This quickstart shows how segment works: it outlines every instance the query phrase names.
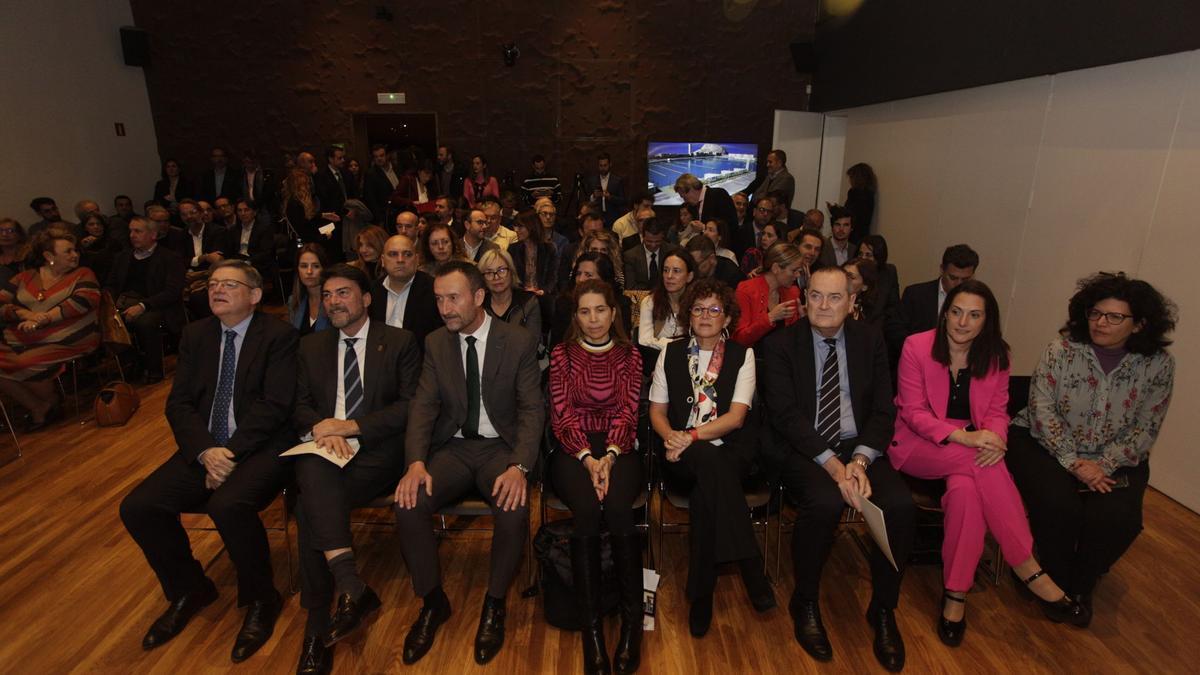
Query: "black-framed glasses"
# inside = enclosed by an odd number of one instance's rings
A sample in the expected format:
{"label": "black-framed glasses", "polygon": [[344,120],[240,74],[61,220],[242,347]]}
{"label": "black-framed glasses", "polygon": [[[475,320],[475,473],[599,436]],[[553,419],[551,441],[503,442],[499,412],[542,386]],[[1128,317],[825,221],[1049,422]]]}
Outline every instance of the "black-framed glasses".
{"label": "black-framed glasses", "polygon": [[229,291],[236,290],[240,286],[244,286],[249,289],[253,289],[253,286],[247,283],[233,279],[224,279],[220,280],[210,280],[207,284],[207,288],[210,292],[215,290],[218,288]]}
{"label": "black-framed glasses", "polygon": [[1119,325],[1127,319],[1131,319],[1133,315],[1125,314],[1117,312],[1102,312],[1093,308],[1087,312],[1086,317],[1091,322],[1098,322],[1102,316],[1109,325]]}
{"label": "black-framed glasses", "polygon": [[484,277],[491,279],[499,279],[505,277],[509,274],[509,269],[506,267],[501,267],[494,270],[482,270],[481,273]]}
{"label": "black-framed glasses", "polygon": [[722,306],[711,306],[707,307],[700,305],[694,305],[690,312],[692,316],[698,318],[707,315],[714,318],[719,318],[725,312]]}

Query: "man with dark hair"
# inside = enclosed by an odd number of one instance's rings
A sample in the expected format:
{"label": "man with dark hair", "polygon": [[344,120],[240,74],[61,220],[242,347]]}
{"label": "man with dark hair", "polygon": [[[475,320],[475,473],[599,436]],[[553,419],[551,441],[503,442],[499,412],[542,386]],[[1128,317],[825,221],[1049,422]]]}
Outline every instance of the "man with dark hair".
{"label": "man with dark hair", "polygon": [[[136,336],[140,363],[137,370],[144,372],[146,383],[157,383],[163,379],[163,326],[176,335],[183,329],[184,319],[181,299],[185,281],[186,263],[177,253],[166,246],[159,246],[156,234],[156,220],[135,216],[129,226],[131,247],[116,255],[105,284],[130,331]],[[169,221],[169,216],[164,208],[155,206],[151,211]]]}
{"label": "man with dark hair", "polygon": [[232,199],[238,198],[241,194],[242,177],[237,175],[237,171],[229,168],[227,154],[223,147],[213,147],[210,153],[210,167],[201,174],[199,198],[212,203],[218,197],[222,196]]}
{"label": "man with dark hair", "polygon": [[[466,171],[455,163],[453,150],[448,146],[442,145],[437,148],[437,170],[435,174],[436,188],[437,193],[443,195],[463,195],[463,184],[466,178]],[[443,221],[448,222],[447,216],[443,215]]]}
{"label": "man with dark hair", "polygon": [[901,299],[901,310],[906,336],[936,328],[938,315],[948,292],[966,280],[974,277],[979,263],[979,255],[966,244],[958,244],[946,248],[943,254],[938,279],[911,285],[904,289]]}
{"label": "man with dark hair", "polygon": [[66,223],[68,231],[74,231],[72,224],[63,221],[55,200],[49,197],[36,197],[30,203],[30,208],[38,215],[40,219],[26,228],[26,235],[28,239],[55,223]]}
{"label": "man with dark hair", "polygon": [[419,263],[415,239],[405,235],[395,235],[386,240],[380,263],[387,275],[372,285],[372,302],[368,311],[372,320],[412,332],[416,338],[417,347],[424,350],[425,336],[443,325],[439,315],[433,293],[433,278],[418,269]]}
{"label": "man with dark hair", "polygon": [[381,144],[374,144],[371,149],[371,165],[366,174],[362,194],[362,200],[367,206],[373,216],[373,224],[385,226],[387,215],[387,208],[389,199],[399,182],[399,177],[394,169],[388,156],[387,146]]}
{"label": "man with dark hair", "polygon": [[[182,631],[192,617],[217,598],[217,589],[193,555],[179,514],[201,512],[211,517],[237,571],[238,605],[249,607],[230,656],[235,663],[246,660],[269,639],[284,601],[274,586],[267,535],[257,513],[275,500],[289,473],[276,455],[292,443],[294,435],[288,423],[295,391],[295,354],[298,332],[289,324],[255,311],[262,298],[262,279],[252,267],[241,261],[225,261],[215,264],[207,286],[213,316],[189,324],[181,339],[176,375],[166,405],[166,415],[179,450],[135,487],[120,505],[120,516],[127,530],[142,549],[161,585],[170,607],[152,624],[141,644],[146,651],[160,646]],[[130,233],[142,230],[146,221],[134,217]]]}
{"label": "man with dark hair", "polygon": [[562,280],[570,278],[573,265],[583,239],[588,233],[600,231],[604,229],[603,217],[598,212],[590,209],[580,217],[577,231],[573,234],[577,237],[568,244],[560,255],[558,274],[558,279]]}
{"label": "man with dark hair", "polygon": [[358,197],[353,178],[345,168],[345,152],[342,147],[330,146],[325,150],[326,168],[318,171],[314,179],[316,194],[320,203],[320,208],[326,219],[332,222],[340,222],[346,200]]}
{"label": "man with dark hair", "polygon": [[831,267],[840,266],[856,256],[858,246],[849,239],[852,229],[852,216],[851,211],[833,203],[830,207],[831,215],[831,235],[823,244],[819,259],[819,267]]}
{"label": "man with dark hair", "polygon": [[182,199],[179,204],[179,215],[185,226],[180,236],[167,239],[163,242],[174,249],[185,262],[187,269],[185,275],[185,286],[187,290],[187,306],[192,319],[209,316],[209,301],[205,284],[210,266],[224,259],[223,251],[227,237],[225,232],[205,223],[202,214],[202,203],[189,199]]}
{"label": "man with dark hair", "polygon": [[624,277],[626,290],[652,290],[657,284],[661,271],[662,259],[665,252],[662,245],[666,239],[666,225],[652,217],[641,227],[640,243],[623,253]]}
{"label": "man with dark hair", "polygon": [[640,228],[638,224],[638,213],[644,209],[653,209],[653,196],[643,191],[634,194],[631,200],[631,207],[629,211],[615,220],[611,226],[612,231],[620,237],[623,248],[627,250],[638,243],[627,244],[628,239],[640,235]]}
{"label": "man with dark hair", "polygon": [[488,228],[488,217],[482,209],[475,208],[469,211],[465,223],[463,241],[464,249],[467,256],[471,261],[477,263],[485,251],[500,247],[486,238],[486,232]]}
{"label": "man with dark hair", "polygon": [[[810,272],[820,268],[820,258],[824,243],[824,238],[819,230],[805,226],[790,233],[788,237],[797,247],[801,253],[804,268]],[[807,273],[796,280],[802,289],[806,286]]]}
{"label": "man with dark hair", "polygon": [[260,210],[263,214],[272,213],[279,208],[276,198],[278,186],[272,176],[260,166],[256,153],[252,150],[248,150],[243,154],[241,175],[242,183],[240,189],[241,196],[263,205]]}
{"label": "man with dark hair", "polygon": [[603,216],[606,226],[611,226],[624,209],[625,203],[625,188],[623,178],[611,173],[611,156],[606,152],[602,152],[597,157],[597,171],[586,174],[583,179],[584,192],[591,203],[597,207]]}
{"label": "man with dark hair", "polygon": [[238,221],[233,200],[225,197],[218,197],[214,204],[218,217],[216,221],[218,228],[223,231],[227,231],[238,226]]}
{"label": "man with dark hair", "polygon": [[734,238],[735,247],[734,252],[740,257],[750,247],[762,249],[761,242],[761,234],[764,227],[774,222],[780,238],[786,240],[787,235],[786,226],[775,221],[775,205],[772,199],[766,196],[760,196],[755,198],[751,211],[751,219],[748,225],[740,226]]}
{"label": "man with dark hair", "polygon": [[797,210],[789,208],[787,200],[788,198],[787,193],[781,190],[772,190],[762,194],[770,197],[774,203],[776,208],[775,220],[779,223],[783,223],[788,233],[794,232],[797,229],[805,225],[805,221],[804,214]]}
{"label": "man with dark hair", "polygon": [[696,214],[696,219],[702,222],[717,219],[730,223],[737,222],[737,214],[731,198],[724,188],[708,187],[697,177],[687,172],[679,176],[675,184],[675,191],[682,199],[685,204],[692,206]]}
{"label": "man with dark hair", "polygon": [[893,613],[898,603],[902,573],[910,554],[914,530],[915,509],[908,486],[883,456],[891,440],[895,418],[888,355],[882,334],[869,324],[847,319],[855,301],[845,272],[835,266],[815,271],[809,280],[806,317],[765,339],[764,397],[776,442],[763,443],[763,460],[777,467],[782,483],[800,505],[793,536],[795,590],[789,605],[796,640],[816,661],[830,661],[834,655],[821,619],[818,601],[821,576],[845,505],[858,509],[867,498],[884,512],[894,568],[878,547],[873,548],[870,559],[873,594],[866,616],[875,631],[874,654],[884,668],[895,673],[903,668],[906,651]]}
{"label": "man with dark hair", "polygon": [[[309,454],[295,457],[294,470],[299,490],[297,514],[302,605],[308,612],[298,672],[328,673],[332,663],[332,646],[362,627],[365,620],[382,605],[378,596],[360,577],[353,550],[349,512],[393,491],[402,469],[404,431],[408,420],[408,408],[420,371],[419,351],[412,333],[369,318],[369,307],[377,302],[370,292],[370,281],[362,270],[343,263],[322,270],[322,302],[333,329],[310,334],[300,342],[296,383],[296,405],[292,420],[303,441],[311,441],[345,465],[339,466],[325,456]],[[328,615],[334,598],[337,602],[334,616]]]}
{"label": "man with dark hair", "polygon": [[819,231],[822,230],[824,222],[824,213],[819,209],[813,208],[805,212],[804,217],[804,225],[811,227]]}
{"label": "man with dark hair", "polygon": [[114,197],[114,207],[115,211],[108,219],[107,235],[110,242],[128,242],[128,226],[133,217],[138,215],[134,210],[134,205],[132,200],[129,196],[122,194]]}
{"label": "man with dark hair", "polygon": [[450,602],[442,588],[436,541],[430,519],[440,508],[476,491],[491,507],[494,524],[488,586],[474,646],[474,661],[484,665],[496,655],[504,641],[505,601],[511,583],[518,570],[529,527],[526,476],[537,460],[545,413],[537,356],[537,336],[515,325],[491,318],[482,308],[486,292],[483,277],[474,264],[453,260],[438,267],[433,290],[445,327],[428,335],[420,382],[411,404],[404,451],[407,469],[396,490],[396,514],[402,551],[416,595],[424,599],[424,606],[405,638],[402,657],[405,664],[416,663],[432,646],[438,627],[451,616]]}
{"label": "man with dark hair", "polygon": [[521,188],[526,203],[531,208],[539,197],[550,197],[557,205],[561,198],[561,187],[559,179],[547,171],[545,158],[540,154],[535,154],[531,160],[531,174],[522,181]]}
{"label": "man with dark hair", "polygon": [[795,191],[795,180],[786,167],[787,157],[786,152],[780,149],[773,149],[767,154],[766,161],[767,173],[760,183],[754,190],[755,197],[764,196],[775,190],[783,193],[782,202],[790,210]]}
{"label": "man with dark hair", "polygon": [[458,204],[457,200],[453,197],[443,194],[438,196],[434,200],[434,212],[440,217],[442,222],[452,229],[459,237],[463,237],[465,233],[464,224],[455,218],[455,214]]}
{"label": "man with dark hair", "polygon": [[703,278],[714,278],[725,283],[729,287],[735,289],[740,282],[745,280],[745,276],[737,264],[727,258],[717,255],[715,244],[707,236],[693,236],[687,243],[685,247],[696,265],[695,276],[697,280]]}
{"label": "man with dark hair", "polygon": [[257,217],[258,211],[257,204],[246,198],[241,198],[236,201],[234,212],[239,224],[225,231],[222,251],[226,257],[248,260],[264,278],[273,279],[276,275],[276,253],[273,227]]}

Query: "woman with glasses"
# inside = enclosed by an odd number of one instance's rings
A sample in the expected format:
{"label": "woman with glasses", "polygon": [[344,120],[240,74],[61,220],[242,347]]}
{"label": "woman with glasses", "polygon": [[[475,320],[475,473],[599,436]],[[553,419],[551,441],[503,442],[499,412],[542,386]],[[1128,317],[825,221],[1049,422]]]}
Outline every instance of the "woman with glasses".
{"label": "woman with glasses", "polygon": [[662,468],[667,482],[689,495],[689,566],[687,588],[690,633],[697,638],[706,634],[711,623],[713,595],[717,579],[717,565],[736,561],[751,603],[759,613],[776,606],[775,596],[763,572],[763,560],[754,533],[742,486],[754,460],[756,425],[747,421],[756,384],[754,351],[728,339],[731,328],[735,330],[740,313],[732,291],[719,280],[702,279],[689,286],[680,303],[679,324],[688,326],[688,338],[670,343],[660,354],[653,373],[649,414],[651,424],[663,443]]}
{"label": "woman with glasses", "polygon": [[1149,456],[1170,403],[1175,367],[1167,336],[1175,328],[1176,306],[1147,282],[1112,273],[1100,273],[1081,280],[1068,306],[1068,318],[1061,337],[1050,343],[1040,360],[1030,382],[1029,406],[1015,418],[1009,437],[1008,465],[1026,506],[1035,543],[1046,571],[1090,610],[1092,593],[1098,580],[1124,553],[1142,530],[1142,502],[1149,475]]}
{"label": "woman with glasses", "polygon": [[478,263],[478,267],[484,278],[487,289],[483,308],[492,316],[508,323],[522,326],[530,330],[542,343],[542,324],[538,296],[520,287],[521,278],[508,252],[502,249],[496,248],[483,253]]}
{"label": "woman with glasses", "polygon": [[574,526],[570,542],[572,574],[581,618],[585,673],[609,673],[610,665],[604,641],[603,618],[599,604],[601,522],[608,527],[620,592],[621,630],[614,658],[617,673],[636,672],[640,658],[643,611],[641,547],[635,524],[633,505],[645,485],[644,466],[635,449],[642,367],[640,352],[630,343],[619,316],[616,295],[610,283],[596,279],[580,281],[572,291],[573,317],[563,341],[552,349],[549,382],[551,428],[561,447],[550,459],[550,481],[556,493],[573,512]]}
{"label": "woman with glasses", "polygon": [[801,291],[796,282],[797,278],[806,272],[802,254],[796,246],[785,242],[777,242],[767,250],[763,262],[761,275],[743,282],[737,286],[736,297],[742,319],[733,332],[733,339],[743,346],[752,347],[776,328],[790,325],[803,316],[804,309],[800,303]]}
{"label": "woman with glasses", "polygon": [[937,633],[944,644],[958,647],[966,633],[965,604],[989,529],[999,543],[1004,559],[1041,599],[1045,614],[1056,622],[1068,621],[1079,626],[1087,622],[1086,608],[1070,598],[1040,568],[1032,553],[1032,539],[1020,497],[1004,461],[1008,432],[1009,347],[1002,337],[998,303],[990,289],[978,280],[967,280],[947,294],[934,329],[907,338],[900,361],[895,432],[887,457],[894,468],[919,479],[944,480],[946,490],[941,502],[946,516],[942,549],[944,589],[943,606],[937,620]]}
{"label": "woman with glasses", "polygon": [[41,429],[54,420],[60,411],[54,380],[61,364],[96,350],[100,342],[97,321],[100,287],[92,271],[79,265],[80,258],[74,235],[54,225],[33,236],[31,257],[37,265],[15,275],[0,287],[0,319],[5,324],[0,349],[0,391],[12,397],[28,411],[30,418],[29,431]]}

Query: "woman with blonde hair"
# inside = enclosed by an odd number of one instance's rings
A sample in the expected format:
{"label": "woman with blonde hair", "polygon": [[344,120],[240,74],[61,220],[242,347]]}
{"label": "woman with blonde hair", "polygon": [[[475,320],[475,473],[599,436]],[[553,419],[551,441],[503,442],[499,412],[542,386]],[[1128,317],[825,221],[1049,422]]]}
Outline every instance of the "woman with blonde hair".
{"label": "woman with blonde hair", "polygon": [[323,225],[319,204],[313,193],[311,179],[303,170],[295,169],[288,174],[282,184],[281,197],[282,211],[284,219],[294,238],[303,243],[317,243],[325,249],[327,258],[332,262],[340,261],[343,257],[340,245],[340,233],[335,229],[323,234],[320,229]]}
{"label": "woman with blonde hair", "polygon": [[597,252],[605,254],[612,263],[616,278],[617,285],[614,289],[619,293],[625,288],[623,259],[619,240],[611,231],[601,230],[588,233],[582,240],[577,250],[576,260],[586,252]]}
{"label": "woman with blonde hair", "polygon": [[370,225],[361,230],[356,237],[356,250],[359,258],[349,264],[365,272],[370,279],[374,281],[382,277],[386,273],[382,264],[382,256],[388,236],[384,228],[374,225]]}
{"label": "woman with blonde hair", "polygon": [[496,248],[483,253],[477,265],[484,278],[487,291],[484,302],[484,309],[492,316],[508,323],[523,326],[532,332],[542,343],[542,325],[538,296],[522,287],[520,273],[508,252],[502,249]]}

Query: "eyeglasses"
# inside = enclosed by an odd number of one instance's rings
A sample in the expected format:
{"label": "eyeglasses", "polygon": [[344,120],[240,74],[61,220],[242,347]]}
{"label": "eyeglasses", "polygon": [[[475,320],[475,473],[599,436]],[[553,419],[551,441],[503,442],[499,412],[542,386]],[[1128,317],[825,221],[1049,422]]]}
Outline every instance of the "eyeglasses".
{"label": "eyeglasses", "polygon": [[509,274],[509,269],[506,267],[501,267],[494,270],[485,270],[481,271],[483,276],[490,279],[497,279],[505,277]]}
{"label": "eyeglasses", "polygon": [[221,280],[210,280],[207,284],[207,288],[210,292],[218,289],[219,288],[229,291],[235,290],[240,286],[244,286],[249,289],[254,289],[251,285],[241,281],[232,279],[225,279]]}
{"label": "eyeglasses", "polygon": [[774,212],[775,209],[768,207],[760,206],[755,207],[755,211],[767,213]]}
{"label": "eyeglasses", "polygon": [[1104,317],[1107,323],[1111,325],[1119,325],[1127,319],[1132,318],[1132,315],[1115,312],[1102,312],[1093,308],[1087,312],[1086,316],[1089,322],[1099,322],[1100,318]]}
{"label": "eyeglasses", "polygon": [[706,307],[699,305],[694,305],[691,309],[691,315],[698,318],[706,315],[714,318],[718,318],[725,312],[721,306],[714,306]]}

